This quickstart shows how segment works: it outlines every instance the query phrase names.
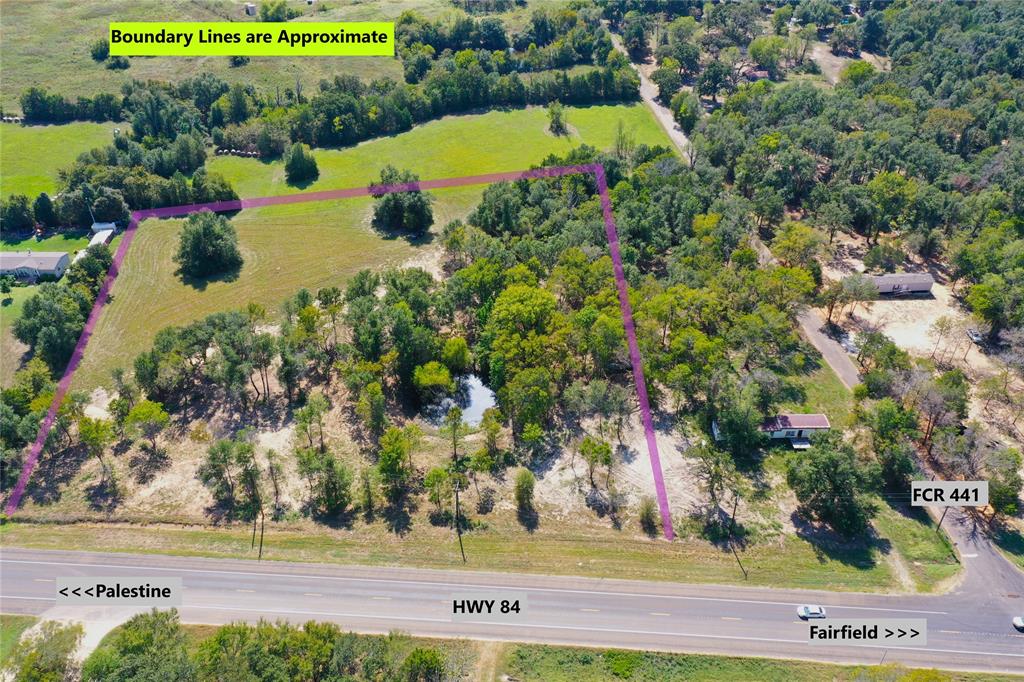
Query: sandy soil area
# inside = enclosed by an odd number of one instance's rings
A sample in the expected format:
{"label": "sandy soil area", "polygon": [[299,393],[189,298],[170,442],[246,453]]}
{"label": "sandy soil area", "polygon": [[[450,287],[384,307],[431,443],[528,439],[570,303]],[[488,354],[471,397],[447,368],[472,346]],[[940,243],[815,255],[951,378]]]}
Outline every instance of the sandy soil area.
{"label": "sandy soil area", "polygon": [[[962,369],[975,384],[983,378],[997,373],[1002,369],[1001,364],[968,339],[965,330],[977,325],[956,297],[960,292],[952,287],[945,272],[920,260],[904,262],[903,270],[910,272],[930,272],[936,280],[930,297],[882,298],[866,305],[859,305],[852,316],[848,315],[838,322],[848,332],[855,333],[876,330],[886,334],[899,346],[918,358],[928,358]],[[866,248],[865,240],[847,235],[836,235],[831,261],[823,265],[823,273],[830,279],[837,280],[856,272],[864,272],[863,258]],[[992,409],[986,410],[976,395],[972,395],[969,416],[988,425],[991,431],[1010,445],[1021,446],[1020,432],[1014,433]],[[946,316],[954,322],[954,332],[944,339],[936,337],[932,329],[938,319]],[[1024,391],[1024,381],[1016,381],[1018,390]]]}

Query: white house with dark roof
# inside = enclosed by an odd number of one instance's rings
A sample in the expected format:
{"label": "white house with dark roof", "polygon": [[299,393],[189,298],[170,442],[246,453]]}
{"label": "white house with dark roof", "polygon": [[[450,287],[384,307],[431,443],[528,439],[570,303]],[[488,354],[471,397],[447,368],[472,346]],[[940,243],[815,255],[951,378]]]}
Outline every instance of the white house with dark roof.
{"label": "white house with dark roof", "polygon": [[[830,422],[825,414],[795,414],[783,413],[766,418],[759,427],[759,430],[772,440],[789,440],[794,449],[807,449],[810,445],[809,437],[815,433],[830,430]],[[720,429],[717,421],[712,421],[712,433],[716,441],[722,440]]]}
{"label": "white house with dark roof", "polygon": [[816,433],[829,430],[831,425],[825,414],[793,414],[783,413],[765,419],[759,428],[761,432],[766,434],[772,440],[788,439],[794,449],[806,449],[810,446],[809,437]]}
{"label": "white house with dark roof", "polygon": [[48,276],[59,279],[64,273],[71,263],[69,256],[64,252],[42,252],[21,251],[17,252],[0,252],[0,275],[11,275],[19,279],[34,280],[44,276]]}

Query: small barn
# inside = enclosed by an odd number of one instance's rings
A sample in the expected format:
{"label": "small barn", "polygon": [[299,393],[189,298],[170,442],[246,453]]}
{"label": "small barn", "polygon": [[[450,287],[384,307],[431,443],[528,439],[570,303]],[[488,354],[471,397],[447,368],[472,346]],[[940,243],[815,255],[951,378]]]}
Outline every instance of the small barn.
{"label": "small barn", "polygon": [[111,231],[116,230],[117,227],[115,223],[111,222],[94,222],[91,227],[91,230],[94,234],[107,231]]}
{"label": "small barn", "polygon": [[791,414],[783,413],[768,418],[760,425],[760,430],[773,440],[788,439],[794,449],[806,449],[810,446],[809,437],[815,433],[830,430],[830,422],[825,414]]}
{"label": "small barn", "polygon": [[898,274],[888,274],[869,277],[875,285],[880,295],[893,295],[930,294],[934,279],[929,273],[900,273]]}
{"label": "small barn", "polygon": [[87,247],[78,251],[78,252],[72,262],[77,262],[85,256],[89,247],[96,245],[105,245],[109,243],[115,234],[115,230],[103,230],[105,231],[96,232],[91,239]]}

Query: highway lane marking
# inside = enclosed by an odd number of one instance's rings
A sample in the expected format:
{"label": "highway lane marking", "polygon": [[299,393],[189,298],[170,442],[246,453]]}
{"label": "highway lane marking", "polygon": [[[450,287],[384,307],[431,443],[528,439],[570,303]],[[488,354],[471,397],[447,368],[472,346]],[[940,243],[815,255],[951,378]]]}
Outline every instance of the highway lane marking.
{"label": "highway lane marking", "polygon": [[38,582],[51,583],[55,581],[52,579],[46,579],[37,578],[33,579],[34,582]]}
{"label": "highway lane marking", "polygon": [[[435,588],[448,588],[463,589],[467,588],[501,590],[517,589],[532,592],[593,595],[635,598],[667,599],[781,606],[797,606],[805,602],[783,602],[763,600],[752,600],[706,597],[572,589],[567,589],[502,585],[498,586],[478,583],[454,583],[411,580],[294,574],[287,574],[206,569],[196,569],[69,562],[65,563],[57,562],[4,559],[0,558],[0,562],[41,565],[161,571],[182,574],[190,573],[235,576],[255,576],[269,578],[323,580],[427,586]],[[829,608],[853,610],[940,615],[950,615],[944,611],[938,611],[826,604]]]}
{"label": "highway lane marking", "polygon": [[587,608],[582,608],[579,610],[583,612],[594,613],[599,613],[600,611],[599,609]]}
{"label": "highway lane marking", "polygon": [[973,553],[969,554],[962,554],[961,556],[965,558],[977,558],[979,554]]}
{"label": "highway lane marking", "polygon": [[653,616],[664,617],[670,617],[671,615],[670,613],[660,612],[649,612],[649,615]]}
{"label": "highway lane marking", "polygon": [[[537,624],[480,621],[472,621],[471,624],[547,629],[587,631],[598,631],[612,633],[729,640],[736,641],[752,641],[811,645],[804,640],[687,633],[623,629]],[[343,618],[371,619],[454,624],[450,619],[387,615],[372,615],[304,610],[291,610],[268,608],[248,608],[198,604],[181,606],[201,611],[207,610],[304,615],[329,616]],[[999,656],[1017,658],[1024,658],[1024,654],[980,651],[940,649],[913,646],[912,651],[923,651],[939,653],[952,653],[979,656]],[[56,601],[55,598],[33,597],[14,597],[0,594],[0,599],[25,599],[47,601]],[[863,648],[891,648],[883,645],[853,644],[851,646]]]}
{"label": "highway lane marking", "polygon": [[304,596],[315,597],[323,597],[323,594],[317,593],[304,593]]}
{"label": "highway lane marking", "polygon": [[[564,630],[573,630],[585,633],[595,631],[624,634],[649,635],[742,641],[752,641],[795,644],[803,644],[809,647],[815,646],[804,640],[758,637],[753,637],[673,632],[544,624],[483,621],[470,621],[469,624],[478,625],[510,626],[517,628],[530,628]],[[241,608],[227,606],[201,605],[191,606],[185,604],[182,608],[247,612],[329,616],[341,618],[350,618],[390,620],[458,624],[448,619],[406,616],[378,615],[370,615],[300,610]],[[953,653],[982,656],[990,655],[1017,658],[1024,658],[1024,654],[980,651],[940,649],[913,646],[912,651],[924,651],[942,653]],[[848,646],[864,648],[889,649],[886,645],[852,644]]]}
{"label": "highway lane marking", "polygon": [[393,598],[385,596],[373,596],[372,599],[375,600],[380,600],[389,601]]}
{"label": "highway lane marking", "polygon": [[740,621],[743,619],[736,617],[730,617],[725,616],[721,617],[722,620],[733,621]]}
{"label": "highway lane marking", "polygon": [[940,630],[941,633],[948,634],[963,634],[959,631],[945,630]]}
{"label": "highway lane marking", "polygon": [[234,591],[241,593],[254,593],[255,591],[256,590],[242,589],[237,589]]}

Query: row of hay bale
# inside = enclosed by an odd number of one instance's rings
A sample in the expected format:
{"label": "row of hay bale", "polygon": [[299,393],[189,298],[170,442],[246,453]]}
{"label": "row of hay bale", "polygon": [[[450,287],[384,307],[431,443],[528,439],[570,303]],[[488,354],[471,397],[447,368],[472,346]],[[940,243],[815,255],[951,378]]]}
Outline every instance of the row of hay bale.
{"label": "row of hay bale", "polygon": [[244,157],[257,158],[260,156],[257,151],[218,147],[215,152],[216,155],[232,155]]}

